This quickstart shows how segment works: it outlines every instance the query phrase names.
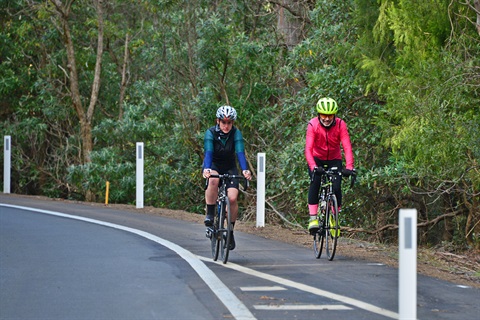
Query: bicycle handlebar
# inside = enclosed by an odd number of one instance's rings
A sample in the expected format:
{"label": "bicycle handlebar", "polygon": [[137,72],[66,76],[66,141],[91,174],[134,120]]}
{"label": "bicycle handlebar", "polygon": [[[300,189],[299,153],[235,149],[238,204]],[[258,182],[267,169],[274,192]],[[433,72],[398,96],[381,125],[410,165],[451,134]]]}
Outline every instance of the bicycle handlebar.
{"label": "bicycle handlebar", "polygon": [[321,175],[325,174],[330,175],[336,175],[340,176],[349,177],[351,178],[350,188],[353,188],[354,182],[355,184],[357,174],[355,170],[356,169],[351,170],[345,169],[341,169],[343,170],[339,171],[338,167],[333,167],[329,168],[326,170],[323,168],[319,167],[315,167],[313,173],[317,175]]}

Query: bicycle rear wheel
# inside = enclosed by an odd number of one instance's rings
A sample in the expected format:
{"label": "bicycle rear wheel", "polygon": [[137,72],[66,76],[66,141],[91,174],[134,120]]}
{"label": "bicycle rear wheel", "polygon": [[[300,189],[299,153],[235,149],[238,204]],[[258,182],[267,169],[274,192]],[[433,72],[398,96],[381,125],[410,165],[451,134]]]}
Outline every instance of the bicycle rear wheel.
{"label": "bicycle rear wheel", "polygon": [[233,228],[231,221],[231,217],[230,204],[228,197],[226,197],[225,200],[225,208],[223,217],[222,222],[223,226],[222,228],[224,231],[222,238],[223,239],[221,254],[222,252],[222,260],[225,265],[227,263],[230,249],[231,235]]}
{"label": "bicycle rear wheel", "polygon": [[325,219],[326,228],[324,228],[323,235],[325,239],[325,248],[328,259],[331,261],[333,260],[336,252],[337,242],[338,237],[340,228],[338,222],[338,207],[337,200],[335,195],[331,195],[328,199],[327,204],[326,221]]}
{"label": "bicycle rear wheel", "polygon": [[214,220],[213,231],[211,235],[211,248],[213,261],[217,261],[219,254],[221,245],[222,233],[220,230],[221,226],[220,224],[222,213],[221,215],[222,209],[222,204],[219,209],[219,210],[216,214]]}

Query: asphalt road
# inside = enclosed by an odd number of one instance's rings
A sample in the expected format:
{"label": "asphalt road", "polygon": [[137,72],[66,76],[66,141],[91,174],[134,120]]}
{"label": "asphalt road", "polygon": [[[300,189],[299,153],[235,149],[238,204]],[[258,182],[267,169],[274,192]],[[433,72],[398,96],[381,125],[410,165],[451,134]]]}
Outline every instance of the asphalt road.
{"label": "asphalt road", "polygon": [[[135,212],[77,204],[0,194],[0,319],[323,319],[398,319],[398,270],[374,262],[358,261],[341,256],[341,246],[334,261],[314,258],[311,250],[236,232],[237,248],[231,252],[227,265],[211,262],[209,243],[202,225]],[[480,290],[417,275],[417,319],[476,319],[480,313]]]}

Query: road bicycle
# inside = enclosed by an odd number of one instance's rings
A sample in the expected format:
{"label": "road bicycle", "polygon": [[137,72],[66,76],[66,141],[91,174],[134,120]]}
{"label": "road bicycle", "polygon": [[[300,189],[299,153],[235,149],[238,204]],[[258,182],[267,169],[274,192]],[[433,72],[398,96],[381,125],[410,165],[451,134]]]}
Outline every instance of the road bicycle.
{"label": "road bicycle", "polygon": [[[319,229],[313,235],[313,245],[315,256],[318,260],[321,256],[324,248],[329,261],[333,261],[336,251],[337,245],[337,241],[340,235],[339,216],[337,199],[333,190],[333,180],[337,177],[339,178],[351,176],[351,182],[350,187],[353,187],[356,177],[355,171],[348,171],[346,170],[340,171],[337,166],[332,168],[326,169],[321,173],[321,185],[319,195],[319,210],[318,214],[319,222]],[[312,174],[319,174],[317,171]]]}
{"label": "road bicycle", "polygon": [[[230,210],[230,202],[228,196],[228,190],[227,185],[233,181],[231,180],[243,180],[244,184],[243,185],[245,191],[248,187],[248,180],[242,176],[238,175],[222,174],[224,175],[211,175],[210,178],[219,178],[219,190],[216,205],[217,203],[217,211],[214,218],[213,226],[206,228],[206,237],[211,240],[211,246],[212,258],[216,262],[220,254],[220,256],[224,264],[227,263],[230,249],[231,236],[233,229]],[[205,185],[208,186],[208,178]]]}

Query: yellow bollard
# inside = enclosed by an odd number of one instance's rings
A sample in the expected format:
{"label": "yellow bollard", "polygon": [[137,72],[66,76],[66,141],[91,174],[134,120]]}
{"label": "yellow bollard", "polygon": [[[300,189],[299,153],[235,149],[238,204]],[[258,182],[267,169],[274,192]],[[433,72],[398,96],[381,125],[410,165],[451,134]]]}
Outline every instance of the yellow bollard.
{"label": "yellow bollard", "polygon": [[110,185],[109,181],[106,181],[106,192],[105,201],[105,205],[108,205],[109,193],[109,185]]}

